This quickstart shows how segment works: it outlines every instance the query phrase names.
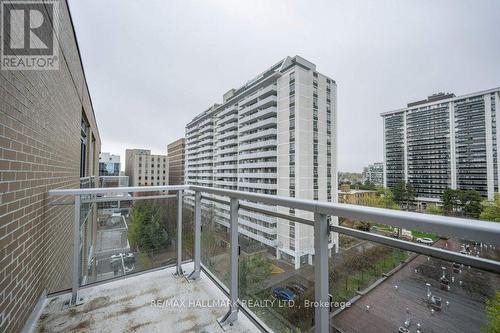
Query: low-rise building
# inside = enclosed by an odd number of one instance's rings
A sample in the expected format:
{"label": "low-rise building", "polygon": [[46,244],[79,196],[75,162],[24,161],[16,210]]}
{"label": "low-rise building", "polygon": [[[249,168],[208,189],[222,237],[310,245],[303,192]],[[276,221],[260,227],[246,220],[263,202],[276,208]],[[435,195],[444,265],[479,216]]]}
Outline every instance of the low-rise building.
{"label": "low-rise building", "polygon": [[364,199],[377,196],[377,191],[369,190],[365,190],[351,189],[349,184],[341,184],[338,194],[338,202],[341,203],[351,204],[358,205],[362,204]]}
{"label": "low-rise building", "polygon": [[159,155],[151,154],[151,150],[141,149],[126,149],[125,175],[129,177],[129,182],[130,186],[159,186],[168,185],[169,176],[168,159],[166,155]]}
{"label": "low-rise building", "polygon": [[120,160],[120,156],[118,155],[111,154],[107,152],[101,152],[99,156],[99,175],[102,176],[119,176],[120,174],[120,166],[121,168]]}

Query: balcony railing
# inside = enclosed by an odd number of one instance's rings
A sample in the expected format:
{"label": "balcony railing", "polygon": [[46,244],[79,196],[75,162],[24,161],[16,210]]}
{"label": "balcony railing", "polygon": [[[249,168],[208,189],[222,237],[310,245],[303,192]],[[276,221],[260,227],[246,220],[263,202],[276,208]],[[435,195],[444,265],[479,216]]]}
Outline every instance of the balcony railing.
{"label": "balcony railing", "polygon": [[[192,236],[194,270],[186,277],[190,280],[199,279],[202,270],[229,293],[230,304],[226,314],[220,321],[221,326],[231,324],[238,319],[238,312],[242,311],[253,318],[255,323],[260,323],[267,314],[249,310],[246,303],[242,302],[248,285],[241,285],[240,246],[239,234],[262,238],[262,243],[284,246],[274,239],[268,239],[274,235],[257,235],[258,230],[250,230],[251,223],[239,224],[239,209],[266,215],[293,223],[295,233],[303,227],[312,229],[314,255],[309,257],[314,269],[314,315],[312,324],[316,332],[328,332],[332,323],[331,300],[331,278],[329,269],[332,232],[414,253],[453,263],[463,268],[468,266],[496,274],[500,273],[500,263],[493,260],[462,253],[446,248],[440,248],[337,225],[335,216],[435,234],[465,240],[475,241],[482,244],[498,245],[500,241],[500,224],[496,223],[374,208],[252,193],[189,185],[179,186],[126,187],[71,189],[57,189],[49,191],[49,196],[74,196],[73,243],[72,291],[70,303],[74,305],[79,303],[78,292],[86,280],[81,277],[87,273],[81,269],[82,256],[88,256],[87,262],[92,262],[93,251],[82,251],[84,233],[82,232],[81,207],[85,204],[102,204],[108,202],[134,202],[138,200],[152,200],[177,198],[175,238],[175,260],[176,274],[183,277],[186,255],[183,251],[183,240]],[[228,227],[228,238],[222,241],[229,246],[229,252],[225,257],[220,255],[210,259],[219,262],[224,258],[228,258],[227,268],[223,269],[219,276],[209,268],[214,267],[206,263],[202,264],[202,238],[206,238],[206,230],[202,226],[203,211],[211,202],[227,205],[229,214],[229,223],[224,222]],[[195,204],[191,207],[193,212],[192,235],[183,234],[183,207],[186,196]],[[273,310],[273,318],[281,318],[279,324],[291,330],[296,330],[291,323]],[[271,210],[259,208],[259,204],[287,208],[282,210]],[[119,259],[123,267],[123,274],[126,274],[126,254],[120,254]],[[427,295],[429,302],[435,302],[430,297],[430,290]],[[279,211],[294,211],[291,215]],[[259,325],[262,330],[266,330],[267,325]],[[304,217],[312,214],[315,218],[309,219]],[[133,197],[129,193],[139,194]],[[116,216],[119,220],[126,218]],[[292,251],[288,248],[284,253]],[[154,195],[143,195],[149,193]]]}

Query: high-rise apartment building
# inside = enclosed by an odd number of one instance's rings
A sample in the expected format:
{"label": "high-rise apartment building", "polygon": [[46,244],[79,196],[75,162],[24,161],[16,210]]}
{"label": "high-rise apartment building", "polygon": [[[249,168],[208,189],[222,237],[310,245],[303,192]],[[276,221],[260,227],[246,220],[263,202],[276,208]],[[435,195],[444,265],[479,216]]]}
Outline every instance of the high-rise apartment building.
{"label": "high-rise apartment building", "polygon": [[500,142],[500,131],[497,127],[497,121],[500,117],[500,87],[488,90],[460,96],[442,93],[433,95],[424,100],[408,104],[406,108],[400,109],[382,114],[384,125],[384,185],[390,187],[400,180],[410,182],[415,188],[417,199],[421,201],[438,202],[446,188],[475,190],[490,200],[494,198],[494,193],[499,192],[500,157],[498,153],[497,143]]}
{"label": "high-rise apartment building", "polygon": [[369,182],[377,186],[383,186],[383,174],[384,164],[381,162],[376,162],[372,164],[371,164],[366,167],[363,168],[362,178],[363,182]]}
{"label": "high-rise apartment building", "polygon": [[[337,202],[336,109],[336,84],[334,80],[316,71],[316,65],[298,56],[285,58],[239,88],[230,90],[224,95],[222,104],[215,104],[193,119],[186,127],[186,183],[281,196]],[[300,263],[311,261],[314,252],[312,227],[257,213],[240,210],[239,231],[246,236],[276,250],[277,256],[289,260],[299,267]],[[225,226],[229,226],[229,213],[226,205],[215,203],[216,220]],[[311,219],[312,214],[287,209],[258,205],[262,208]],[[332,233],[330,248],[338,244],[337,235]]]}
{"label": "high-rise apartment building", "polygon": [[[0,69],[0,76],[0,287],[0,332],[18,332],[27,331],[46,300],[46,294],[71,288],[74,204],[57,204],[46,193],[54,188],[77,188],[98,176],[98,159],[101,143],[90,95],[71,18],[66,1],[58,1],[58,15],[48,25],[44,22],[44,31],[51,29],[56,32],[57,39],[59,70],[32,70]],[[94,240],[95,225],[86,224],[81,226],[82,244],[82,253],[87,253]],[[38,6],[35,14],[52,15],[50,5]],[[23,36],[23,24],[11,26],[11,35]],[[82,259],[81,270],[86,269]],[[18,10],[27,12],[24,6]],[[59,24],[53,26],[56,19]],[[90,208],[87,214],[93,214]]]}
{"label": "high-rise apartment building", "polygon": [[114,155],[106,152],[102,152],[99,156],[99,175],[102,176],[119,176],[120,174],[120,156],[118,155]]}
{"label": "high-rise apartment building", "polygon": [[169,185],[184,185],[184,177],[185,155],[185,138],[181,138],[167,145],[167,150],[169,170]]}
{"label": "high-rise apartment building", "polygon": [[153,155],[150,150],[140,149],[127,149],[126,152],[125,171],[125,175],[129,177],[129,182],[130,186],[159,186],[168,185],[169,175],[168,159],[166,155]]}

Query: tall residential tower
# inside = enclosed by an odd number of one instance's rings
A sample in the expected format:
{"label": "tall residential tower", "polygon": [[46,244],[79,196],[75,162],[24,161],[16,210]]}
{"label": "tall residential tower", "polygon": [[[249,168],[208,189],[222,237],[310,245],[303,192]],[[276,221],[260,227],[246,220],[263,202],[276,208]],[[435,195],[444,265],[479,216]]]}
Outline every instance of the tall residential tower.
{"label": "tall residential tower", "polygon": [[404,108],[382,114],[384,125],[384,185],[390,187],[400,180],[410,182],[415,188],[417,199],[424,202],[439,202],[445,189],[465,189],[475,190],[491,201],[494,197],[494,193],[499,192],[498,176],[500,172],[500,157],[497,151],[497,143],[500,139],[500,132],[497,128],[497,119],[500,119],[500,87],[488,90],[460,96],[442,93],[433,95],[424,100],[410,103]]}
{"label": "tall residential tower", "polygon": [[[337,202],[336,95],[337,88],[335,81],[316,71],[316,65],[298,56],[287,57],[263,72],[238,89],[230,89],[223,97],[222,104],[215,104],[193,119],[186,127],[186,160],[185,183],[274,195]],[[299,267],[301,262],[311,262],[314,252],[312,227],[240,209],[239,226],[240,233],[267,246],[276,250],[276,254]],[[229,226],[229,213],[226,206],[215,203],[216,220],[225,226]],[[280,208],[258,205],[267,209],[312,219],[312,214]],[[337,235],[332,233],[330,248],[338,244]]]}

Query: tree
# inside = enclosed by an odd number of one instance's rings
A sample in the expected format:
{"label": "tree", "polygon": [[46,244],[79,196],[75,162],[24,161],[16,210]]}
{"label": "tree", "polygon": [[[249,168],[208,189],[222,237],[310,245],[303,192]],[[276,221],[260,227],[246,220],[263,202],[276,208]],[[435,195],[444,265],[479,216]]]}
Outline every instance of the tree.
{"label": "tree", "polygon": [[416,192],[413,186],[410,182],[409,182],[404,185],[406,185],[405,202],[406,200],[407,209],[408,211],[410,204],[414,203],[416,195]]}
{"label": "tree", "polygon": [[403,181],[399,181],[393,186],[392,190],[393,196],[394,201],[401,207],[404,203],[406,194],[405,195],[406,189],[405,182]]}
{"label": "tree", "polygon": [[463,215],[467,217],[474,218],[479,218],[482,208],[481,204],[482,198],[478,192],[474,190],[467,190],[465,191],[461,191],[459,195],[460,199],[460,203],[462,208]]}
{"label": "tree", "polygon": [[394,209],[399,209],[399,206],[394,202],[392,191],[391,193],[390,189],[383,188],[377,190],[377,195],[373,196],[367,196],[363,197],[359,200],[360,205],[371,207],[383,208]]}
{"label": "tree", "polygon": [[134,246],[139,248],[144,251],[153,251],[161,248],[166,245],[167,238],[167,234],[161,223],[164,213],[162,207],[146,201],[138,201],[133,205],[128,234],[130,243]]}
{"label": "tree", "polygon": [[394,201],[401,207],[406,206],[406,210],[409,210],[410,206],[414,201],[416,194],[413,186],[410,182],[400,181],[394,185],[392,190]]}
{"label": "tree", "polygon": [[376,185],[368,180],[366,180],[364,184],[359,185],[359,189],[364,190],[376,190]]}
{"label": "tree", "polygon": [[367,222],[360,221],[356,221],[354,224],[354,227],[359,230],[364,231],[370,231],[371,227],[371,224]]}
{"label": "tree", "polygon": [[484,206],[482,211],[479,217],[482,220],[486,220],[491,221],[500,222],[500,196],[499,194],[495,194],[495,199],[492,203],[488,203]]}
{"label": "tree", "polygon": [[223,244],[227,243],[227,239],[224,237],[228,234],[225,232],[221,232],[220,227],[216,221],[215,212],[213,206],[210,206],[210,208],[202,210],[202,236],[201,234],[202,242],[202,254],[203,260],[209,267],[213,267],[215,264],[215,257],[219,254],[224,252],[226,248]]}
{"label": "tree", "polygon": [[271,272],[271,262],[262,252],[257,254],[244,256],[240,256],[239,267],[239,282],[241,295],[245,295],[254,294],[264,288],[263,282],[269,279]]}
{"label": "tree", "polygon": [[436,215],[443,215],[443,208],[435,205],[429,205],[426,210],[426,213]]}
{"label": "tree", "polygon": [[443,203],[443,210],[445,214],[451,216],[460,215],[472,218],[478,218],[481,212],[482,207],[481,204],[482,198],[478,192],[474,190],[446,189],[443,193],[442,199]]}
{"label": "tree", "polygon": [[445,214],[446,215],[453,216],[458,209],[459,207],[459,197],[458,190],[448,189],[446,189],[443,193],[442,197],[443,205],[443,210]]}
{"label": "tree", "polygon": [[495,295],[490,299],[487,300],[485,310],[487,320],[487,324],[482,327],[482,333],[500,333],[500,291],[496,291]]}

